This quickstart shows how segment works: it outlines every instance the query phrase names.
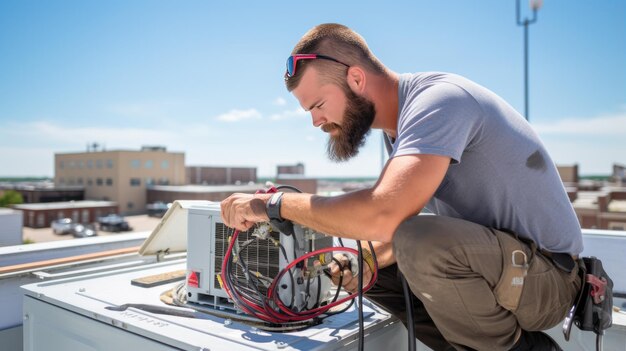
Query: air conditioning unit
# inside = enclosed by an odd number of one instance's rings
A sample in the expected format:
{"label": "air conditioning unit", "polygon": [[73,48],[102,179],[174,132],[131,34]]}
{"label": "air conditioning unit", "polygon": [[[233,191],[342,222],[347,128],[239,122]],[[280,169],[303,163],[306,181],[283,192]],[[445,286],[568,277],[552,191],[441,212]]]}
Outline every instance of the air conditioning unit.
{"label": "air conditioning unit", "polygon": [[[235,307],[223,287],[221,279],[222,262],[226,253],[233,230],[224,225],[221,218],[219,203],[213,203],[200,207],[192,207],[188,209],[187,233],[187,278],[186,282],[187,302],[210,306],[221,309]],[[333,238],[296,225],[294,227],[294,236],[274,231],[267,223],[260,226],[239,234],[237,245],[247,245],[240,252],[238,259],[245,261],[248,270],[269,279],[273,279],[291,262],[296,258],[319,249],[333,246]],[[331,283],[329,277],[318,273],[315,279],[310,279],[315,259],[323,261],[330,260],[329,253],[324,257],[316,257],[296,265],[283,275],[278,285],[278,295],[283,303],[297,311],[313,307],[319,301],[328,301],[331,297]],[[241,284],[246,284],[246,277],[238,265],[235,272],[236,280]],[[259,286],[260,293],[265,294],[268,286]]]}

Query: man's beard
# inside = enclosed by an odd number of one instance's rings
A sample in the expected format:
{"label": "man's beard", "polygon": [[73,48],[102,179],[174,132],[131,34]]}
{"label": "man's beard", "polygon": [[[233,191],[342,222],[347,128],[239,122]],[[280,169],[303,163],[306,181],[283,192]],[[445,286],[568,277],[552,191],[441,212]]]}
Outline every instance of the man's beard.
{"label": "man's beard", "polygon": [[322,130],[326,132],[330,132],[336,129],[338,132],[335,136],[330,135],[327,146],[327,153],[330,160],[337,162],[344,162],[357,155],[360,147],[365,144],[366,136],[368,135],[375,116],[375,108],[373,102],[363,97],[357,95],[348,88],[346,91],[347,104],[344,113],[343,122],[341,126],[335,123],[327,123],[322,126]]}

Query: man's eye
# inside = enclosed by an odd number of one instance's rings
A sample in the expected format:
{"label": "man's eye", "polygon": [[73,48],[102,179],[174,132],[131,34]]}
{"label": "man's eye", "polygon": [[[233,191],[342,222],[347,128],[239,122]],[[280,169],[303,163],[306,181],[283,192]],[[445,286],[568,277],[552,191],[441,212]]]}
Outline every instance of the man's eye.
{"label": "man's eye", "polygon": [[322,107],[324,104],[325,103],[321,103],[315,107],[318,108],[318,109]]}

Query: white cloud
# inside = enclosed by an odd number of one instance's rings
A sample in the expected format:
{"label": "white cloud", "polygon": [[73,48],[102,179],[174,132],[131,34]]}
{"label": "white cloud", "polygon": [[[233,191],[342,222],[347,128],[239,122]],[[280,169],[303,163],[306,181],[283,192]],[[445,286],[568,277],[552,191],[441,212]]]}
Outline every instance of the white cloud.
{"label": "white cloud", "polygon": [[[220,164],[225,165],[238,164],[257,166],[256,161],[250,162],[250,144],[245,142],[232,144],[232,136],[229,130],[214,123],[171,123],[164,127],[128,127],[116,125],[81,127],[63,123],[42,121],[25,123],[0,121],[0,129],[2,136],[0,140],[0,164],[7,166],[0,168],[0,176],[53,175],[53,159],[55,153],[85,151],[88,143],[96,142],[110,150],[139,150],[142,145],[163,145],[171,152],[184,152],[188,163],[191,154],[198,164]],[[242,131],[243,140],[252,140],[248,131]],[[269,155],[276,151],[269,149],[262,152]]]}
{"label": "white cloud", "polygon": [[130,143],[138,143],[137,140],[141,140],[140,144],[157,142],[160,140],[169,139],[176,136],[175,134],[166,130],[153,130],[145,128],[120,128],[115,126],[109,127],[76,127],[57,125],[47,122],[33,122],[19,125],[15,125],[10,129],[15,136],[25,138],[31,142],[44,142],[48,141],[56,143],[65,143],[73,145],[78,142],[83,143],[97,141],[107,142],[111,144],[126,145]]}
{"label": "white cloud", "polygon": [[274,100],[273,104],[277,106],[282,106],[286,105],[287,101],[283,98],[281,97],[279,97]]}
{"label": "white cloud", "polygon": [[53,165],[54,156],[48,147],[28,147],[6,146],[0,145],[0,163],[4,166],[0,168],[0,176],[14,176],[18,177],[23,176],[40,176],[52,177],[54,172]]}
{"label": "white cloud", "polygon": [[[0,166],[0,175],[53,175],[53,154],[60,152],[82,152],[90,141],[104,144],[108,150],[130,149],[137,150],[143,145],[165,145],[169,151],[185,152],[186,164],[211,165],[233,165],[258,167],[259,175],[274,175],[276,164],[304,161],[309,176],[344,176],[353,175],[374,176],[380,171],[381,156],[379,132],[372,133],[365,147],[355,159],[345,164],[336,164],[326,160],[324,134],[312,131],[308,123],[295,123],[284,128],[276,128],[277,122],[264,129],[244,123],[236,126],[213,119],[196,120],[192,122],[170,119],[159,119],[157,124],[136,125],[131,127],[122,122],[100,121],[85,119],[86,127],[48,118],[44,122],[14,122],[19,119],[0,119]],[[540,131],[540,135],[557,165],[578,163],[582,174],[607,174],[614,162],[624,163],[626,139],[625,117],[617,113],[612,116],[602,116],[585,120],[570,119],[532,125]],[[234,110],[222,116],[232,116],[225,121],[262,118],[261,113],[254,109],[244,110]],[[304,118],[309,114],[299,108],[276,113],[274,120]],[[282,142],[259,142],[260,133]],[[233,141],[233,131],[238,137]]]}
{"label": "white cloud", "polygon": [[221,121],[228,122],[238,122],[243,120],[254,119],[261,119],[262,117],[261,113],[255,109],[251,108],[246,110],[240,110],[234,109],[224,114],[217,116],[216,119]]}
{"label": "white cloud", "polygon": [[609,174],[613,163],[623,162],[626,148],[626,111],[622,111],[612,114],[586,118],[568,118],[546,123],[532,123],[554,160],[558,164],[578,164],[580,173],[584,175],[593,174]]}
{"label": "white cloud", "polygon": [[554,162],[558,165],[565,165],[578,164],[580,175],[603,174],[610,174],[612,170],[612,165],[616,163],[623,163],[625,160],[624,150],[626,150],[626,146],[624,141],[616,140],[620,137],[606,138],[581,138],[577,136],[572,136],[569,138],[564,138],[560,136],[546,136],[543,141]]}
{"label": "white cloud", "polygon": [[626,135],[626,113],[611,115],[588,118],[570,118],[558,120],[553,122],[541,123],[534,123],[532,124],[536,131],[541,134],[577,135]]}
{"label": "white cloud", "polygon": [[281,120],[285,120],[295,118],[299,118],[307,115],[308,113],[301,108],[296,108],[298,109],[290,110],[285,110],[279,113],[271,115],[269,119],[276,121]]}

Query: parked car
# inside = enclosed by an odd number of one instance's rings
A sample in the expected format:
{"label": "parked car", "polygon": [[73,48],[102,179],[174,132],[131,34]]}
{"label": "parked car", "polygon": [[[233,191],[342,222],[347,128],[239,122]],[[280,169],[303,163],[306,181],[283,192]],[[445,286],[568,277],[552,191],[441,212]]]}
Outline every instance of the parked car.
{"label": "parked car", "polygon": [[74,226],[75,222],[70,218],[60,218],[62,219],[58,219],[51,222],[51,227],[54,233],[57,234],[67,234],[71,233],[72,227]]}
{"label": "parked car", "polygon": [[110,214],[103,217],[99,217],[98,220],[99,229],[101,230],[113,232],[130,231],[132,229],[127,221],[121,216],[117,214]]}
{"label": "parked car", "polygon": [[88,225],[80,224],[78,223],[73,226],[71,230],[71,234],[76,238],[81,238],[97,236],[97,232],[93,226],[92,225]]}
{"label": "parked car", "polygon": [[170,203],[159,202],[155,202],[155,203],[148,204],[146,207],[148,216],[152,217],[156,217],[160,218],[163,217],[172,204]]}

